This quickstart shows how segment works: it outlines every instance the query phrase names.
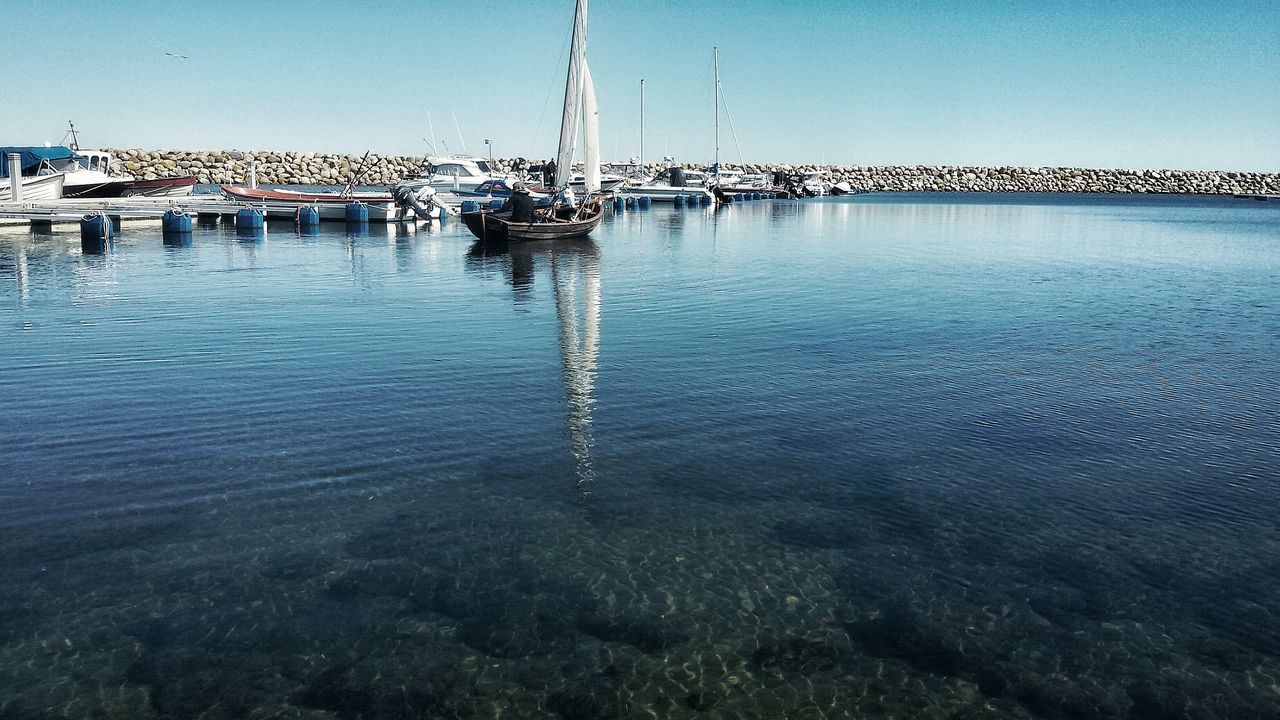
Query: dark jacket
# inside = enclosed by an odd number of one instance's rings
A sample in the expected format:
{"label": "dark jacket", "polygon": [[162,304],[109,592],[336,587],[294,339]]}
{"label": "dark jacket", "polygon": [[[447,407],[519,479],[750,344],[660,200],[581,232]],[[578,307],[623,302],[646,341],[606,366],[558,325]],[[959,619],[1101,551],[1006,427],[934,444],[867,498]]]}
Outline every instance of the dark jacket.
{"label": "dark jacket", "polygon": [[511,213],[510,222],[531,222],[533,218],[534,201],[530,194],[526,192],[514,192],[510,200]]}

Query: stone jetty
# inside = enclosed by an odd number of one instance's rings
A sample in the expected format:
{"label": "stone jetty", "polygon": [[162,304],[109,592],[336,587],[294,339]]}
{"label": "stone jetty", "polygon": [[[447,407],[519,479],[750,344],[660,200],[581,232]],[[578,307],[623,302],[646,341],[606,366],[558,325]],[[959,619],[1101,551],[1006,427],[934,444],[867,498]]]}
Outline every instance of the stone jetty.
{"label": "stone jetty", "polygon": [[[988,192],[1052,192],[1280,195],[1280,173],[1183,170],[1137,170],[1060,167],[876,166],[797,165],[776,163],[726,167],[753,173],[780,170],[788,173],[825,172],[827,180],[847,182],[853,189],[872,191]],[[344,185],[361,165],[363,155],[265,151],[204,151],[113,149],[130,174],[145,179],[194,174],[201,183],[244,183],[252,161],[258,183]],[[365,186],[391,185],[417,173],[426,161],[424,156],[368,155],[358,184]],[[498,159],[494,164],[510,170],[516,159]],[[684,164],[689,170],[700,166]]]}

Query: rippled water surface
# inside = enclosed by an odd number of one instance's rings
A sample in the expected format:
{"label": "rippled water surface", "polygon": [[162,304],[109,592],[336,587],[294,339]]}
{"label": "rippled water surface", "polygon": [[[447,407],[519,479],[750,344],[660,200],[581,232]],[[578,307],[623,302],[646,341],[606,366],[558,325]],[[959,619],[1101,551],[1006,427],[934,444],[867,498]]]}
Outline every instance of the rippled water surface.
{"label": "rippled water surface", "polygon": [[50,234],[0,231],[0,718],[564,718],[1280,718],[1280,203],[1231,199],[900,195],[617,213],[585,242],[478,248],[459,224],[297,234],[288,223],[248,237],[218,225],[166,243],[156,226],[128,224],[110,248],[86,254],[75,228]]}

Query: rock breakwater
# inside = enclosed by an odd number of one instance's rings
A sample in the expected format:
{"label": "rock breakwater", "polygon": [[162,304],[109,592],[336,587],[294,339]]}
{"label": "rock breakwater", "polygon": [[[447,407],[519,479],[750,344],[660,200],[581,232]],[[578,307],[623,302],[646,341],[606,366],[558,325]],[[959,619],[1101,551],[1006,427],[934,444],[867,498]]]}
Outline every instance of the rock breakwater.
{"label": "rock breakwater", "polygon": [[[847,182],[855,190],[878,191],[985,192],[1059,192],[1280,195],[1280,173],[1185,170],[1138,170],[1062,167],[889,166],[794,165],[777,163],[728,166],[751,173],[781,171],[788,173],[823,172],[830,182]],[[425,156],[334,154],[263,151],[201,151],[117,149],[113,151],[131,175],[146,179],[194,174],[201,183],[244,183],[252,166],[260,184],[310,184],[335,185],[347,183],[359,168],[361,172],[358,184],[365,186],[389,185],[416,174],[424,164]],[[498,159],[495,164],[507,171],[517,163],[515,159]]]}

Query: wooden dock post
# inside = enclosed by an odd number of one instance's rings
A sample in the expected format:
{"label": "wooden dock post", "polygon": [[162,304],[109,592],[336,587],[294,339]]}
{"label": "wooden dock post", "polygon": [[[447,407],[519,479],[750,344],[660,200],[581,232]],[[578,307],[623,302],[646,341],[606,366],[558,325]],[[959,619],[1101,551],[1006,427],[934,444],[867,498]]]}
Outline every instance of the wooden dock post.
{"label": "wooden dock post", "polygon": [[10,200],[15,203],[22,201],[21,156],[19,153],[9,153],[7,159],[9,176],[11,187],[11,191]]}

